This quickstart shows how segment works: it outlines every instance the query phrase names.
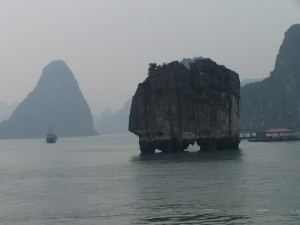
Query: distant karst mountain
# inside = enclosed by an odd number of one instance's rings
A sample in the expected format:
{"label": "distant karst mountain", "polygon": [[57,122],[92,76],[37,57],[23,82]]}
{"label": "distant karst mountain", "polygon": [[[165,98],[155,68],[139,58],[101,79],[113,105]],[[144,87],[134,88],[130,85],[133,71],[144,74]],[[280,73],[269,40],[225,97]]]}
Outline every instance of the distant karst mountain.
{"label": "distant karst mountain", "polygon": [[264,79],[262,78],[260,79],[246,79],[241,81],[241,87],[245,86],[247,84],[258,82],[262,81]]}
{"label": "distant karst mountain", "polygon": [[3,121],[0,125],[0,138],[38,138],[45,137],[48,129],[49,128],[55,129],[56,134],[60,137],[77,136],[83,136],[96,135],[97,133],[93,127],[93,120],[89,106],[83,95],[73,74],[64,61],[58,60],[52,62],[44,68],[41,76],[35,88],[17,107],[8,120]]}
{"label": "distant karst mountain", "polygon": [[96,123],[95,128],[99,133],[121,133],[128,132],[128,128],[129,116],[131,103],[131,99],[127,101],[122,109],[114,113],[107,109],[103,111],[99,119],[99,122]]}
{"label": "distant karst mountain", "polygon": [[179,62],[182,64],[187,68],[190,69],[190,64],[195,62],[197,60],[203,59],[203,57],[199,56],[201,57],[188,58],[184,58]]}
{"label": "distant karst mountain", "polygon": [[8,119],[12,113],[16,108],[18,104],[19,103],[7,104],[6,102],[2,101],[0,101],[0,122],[2,122],[4,120]]}
{"label": "distant karst mountain", "polygon": [[253,131],[275,127],[286,127],[296,129],[300,129],[300,24],[297,24],[290,27],[285,34],[285,37],[279,50],[279,54],[277,56],[274,70],[271,72],[269,77],[260,82],[248,84],[241,88],[241,131]]}

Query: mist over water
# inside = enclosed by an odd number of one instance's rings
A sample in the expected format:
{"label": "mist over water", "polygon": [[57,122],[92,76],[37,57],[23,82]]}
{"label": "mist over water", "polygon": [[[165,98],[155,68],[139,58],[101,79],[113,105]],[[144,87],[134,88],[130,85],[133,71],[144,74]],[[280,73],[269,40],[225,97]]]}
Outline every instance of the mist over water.
{"label": "mist over water", "polygon": [[45,144],[43,139],[9,140],[0,140],[0,180],[0,224],[28,225],[49,224],[184,224],[298,224],[300,220],[299,191],[300,174],[298,169],[300,158],[299,143],[249,143],[242,140],[239,151],[203,152],[194,151],[174,154],[139,155],[138,139],[130,134],[119,134],[77,138],[60,138],[56,144]]}

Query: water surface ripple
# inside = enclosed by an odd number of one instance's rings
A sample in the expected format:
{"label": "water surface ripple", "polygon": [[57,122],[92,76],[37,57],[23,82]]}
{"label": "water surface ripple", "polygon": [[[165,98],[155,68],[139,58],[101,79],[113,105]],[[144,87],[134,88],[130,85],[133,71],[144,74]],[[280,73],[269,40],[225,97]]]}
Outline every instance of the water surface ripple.
{"label": "water surface ripple", "polygon": [[190,148],[190,152],[170,154],[139,155],[138,139],[130,134],[119,134],[74,138],[60,138],[56,144],[45,144],[45,140],[37,139],[11,140],[0,140],[0,224],[27,225],[39,225],[68,224],[72,225],[125,224],[300,224],[300,194],[298,190],[300,185],[300,142],[278,143],[250,143],[242,140],[239,151],[199,152],[195,146]]}

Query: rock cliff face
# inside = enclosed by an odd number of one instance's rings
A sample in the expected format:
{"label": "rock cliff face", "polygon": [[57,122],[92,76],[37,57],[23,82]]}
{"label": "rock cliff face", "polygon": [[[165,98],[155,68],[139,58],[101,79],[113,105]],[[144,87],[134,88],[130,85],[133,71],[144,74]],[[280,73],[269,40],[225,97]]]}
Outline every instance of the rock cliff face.
{"label": "rock cliff face", "polygon": [[239,140],[240,85],[238,74],[224,67],[218,65],[210,59],[201,59],[191,63],[189,68],[178,62],[174,62],[160,66],[154,64],[150,64],[148,76],[144,82],[139,84],[132,101],[131,109],[129,119],[129,130],[139,137],[140,149],[142,153],[152,153],[156,149],[166,152],[173,152],[182,151],[188,148],[189,144],[197,143],[202,150],[215,149],[238,149]]}
{"label": "rock cliff face", "polygon": [[277,56],[274,70],[271,72],[269,77],[262,81],[246,85],[241,88],[241,131],[255,131],[275,127],[287,127],[295,129],[300,129],[300,48],[300,25],[298,24],[290,27],[286,33],[284,39]]}
{"label": "rock cliff face", "polygon": [[84,136],[97,134],[93,127],[93,119],[88,105],[81,92],[72,72],[63,61],[59,60],[52,62],[44,68],[43,72],[35,88],[17,107],[8,120],[4,121],[0,124],[0,138],[36,138],[45,137],[47,132],[48,128],[53,128],[59,137],[66,136]]}

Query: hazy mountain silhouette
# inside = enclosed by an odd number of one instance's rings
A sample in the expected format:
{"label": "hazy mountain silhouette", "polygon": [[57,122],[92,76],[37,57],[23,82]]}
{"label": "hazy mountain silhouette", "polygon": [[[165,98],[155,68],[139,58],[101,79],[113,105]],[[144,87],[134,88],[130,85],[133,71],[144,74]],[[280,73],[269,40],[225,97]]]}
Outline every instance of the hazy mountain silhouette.
{"label": "hazy mountain silhouette", "polygon": [[81,136],[96,135],[97,133],[93,127],[93,120],[90,109],[80,90],[72,72],[64,62],[65,61],[57,60],[52,62],[44,68],[41,76],[35,88],[17,107],[8,120],[3,121],[0,125],[0,138],[36,138],[45,137],[48,128],[53,128],[59,137],[66,136]]}
{"label": "hazy mountain silhouette", "polygon": [[106,109],[100,114],[103,115],[99,117],[99,122],[96,123],[95,128],[99,133],[121,133],[128,132],[128,126],[130,109],[132,100],[131,99],[127,101],[122,109],[114,113],[111,113],[111,111]]}
{"label": "hazy mountain silhouette", "polygon": [[184,58],[179,62],[182,64],[187,68],[190,69],[190,64],[195,62],[197,60],[203,59],[203,57],[199,56],[201,57],[188,58]]}
{"label": "hazy mountain silhouette", "polygon": [[113,112],[109,109],[107,108],[103,110],[98,118],[97,122],[104,120],[108,118],[112,115],[113,115]]}
{"label": "hazy mountain silhouette", "polygon": [[290,27],[286,33],[284,39],[277,56],[274,70],[271,72],[269,77],[260,82],[248,84],[241,88],[241,122],[240,124],[242,131],[252,131],[274,127],[285,127],[297,129],[300,129],[300,62],[300,24],[297,24]]}
{"label": "hazy mountain silhouette", "polygon": [[262,79],[248,79],[242,80],[240,86],[241,84],[241,87],[245,86],[247,84],[258,82],[262,81],[264,78],[260,78]]}
{"label": "hazy mountain silhouette", "polygon": [[8,119],[12,113],[16,108],[18,104],[19,103],[7,104],[6,102],[2,101],[0,101],[0,122],[2,122],[4,120]]}

